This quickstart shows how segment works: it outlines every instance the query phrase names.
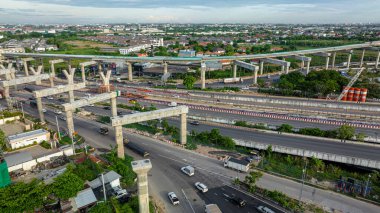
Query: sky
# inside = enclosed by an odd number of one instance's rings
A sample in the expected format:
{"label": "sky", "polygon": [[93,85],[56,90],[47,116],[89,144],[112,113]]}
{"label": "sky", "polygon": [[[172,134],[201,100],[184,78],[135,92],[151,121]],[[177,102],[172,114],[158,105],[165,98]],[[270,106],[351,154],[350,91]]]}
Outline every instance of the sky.
{"label": "sky", "polygon": [[296,24],[303,23],[380,23],[380,0],[0,0],[0,24],[58,24],[62,23],[73,24],[100,23],[286,23],[292,23]]}

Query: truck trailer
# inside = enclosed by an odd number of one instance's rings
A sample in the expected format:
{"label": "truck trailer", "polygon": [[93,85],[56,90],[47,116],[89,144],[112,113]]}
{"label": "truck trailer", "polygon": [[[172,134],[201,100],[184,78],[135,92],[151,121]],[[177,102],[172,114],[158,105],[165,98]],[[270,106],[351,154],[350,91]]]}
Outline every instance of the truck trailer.
{"label": "truck trailer", "polygon": [[226,167],[243,172],[248,172],[250,165],[250,163],[244,160],[236,159],[237,158],[228,157],[224,162],[224,167]]}

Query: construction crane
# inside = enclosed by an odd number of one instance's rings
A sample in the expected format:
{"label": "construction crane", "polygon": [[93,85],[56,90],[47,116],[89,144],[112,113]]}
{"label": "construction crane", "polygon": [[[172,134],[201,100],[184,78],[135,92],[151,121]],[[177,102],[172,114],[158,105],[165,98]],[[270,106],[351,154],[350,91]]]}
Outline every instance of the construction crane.
{"label": "construction crane", "polygon": [[[353,85],[357,80],[361,74],[365,69],[364,67],[360,69],[350,81],[346,87],[347,88],[351,88]],[[337,101],[341,101],[342,98],[348,93],[348,89],[343,89],[342,93],[340,94],[336,100]]]}

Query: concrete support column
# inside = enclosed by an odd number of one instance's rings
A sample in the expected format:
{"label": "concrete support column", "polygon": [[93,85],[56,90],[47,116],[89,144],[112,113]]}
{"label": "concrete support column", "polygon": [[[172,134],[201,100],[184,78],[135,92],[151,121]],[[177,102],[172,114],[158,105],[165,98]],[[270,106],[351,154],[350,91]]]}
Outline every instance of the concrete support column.
{"label": "concrete support column", "polygon": [[335,67],[335,66],[336,52],[333,52],[332,61],[332,63],[331,68],[334,69]]}
{"label": "concrete support column", "polygon": [[326,57],[326,64],[325,69],[327,70],[329,67],[329,63],[330,57]]}
{"label": "concrete support column", "polygon": [[206,88],[205,83],[205,79],[206,65],[203,61],[201,64],[201,89],[205,89]]}
{"label": "concrete support column", "polygon": [[132,63],[131,62],[127,62],[128,68],[128,80],[131,81],[133,80],[133,72]]}
{"label": "concrete support column", "polygon": [[71,89],[68,93],[69,98],[69,102],[72,103],[75,101],[74,91],[72,90]]}
{"label": "concrete support column", "polygon": [[111,103],[112,117],[116,117],[117,115],[117,103],[116,98],[111,98]]}
{"label": "concrete support column", "polygon": [[110,93],[110,83],[109,83],[112,71],[110,70],[108,70],[105,76],[103,72],[99,72],[99,74],[103,82],[103,84],[106,88],[108,93],[109,91]]}
{"label": "concrete support column", "polygon": [[37,97],[39,98],[36,98],[37,103],[37,107],[40,119],[40,121],[41,123],[45,123],[45,120],[43,110],[42,102],[41,97]]}
{"label": "concrete support column", "polygon": [[139,213],[149,213],[149,202],[148,181],[148,172],[152,167],[151,163],[149,159],[144,159],[146,160],[133,161],[132,163],[132,167],[133,171],[137,174],[137,180],[138,178],[137,184],[138,188],[139,208]]}
{"label": "concrete support column", "polygon": [[260,75],[263,75],[264,63],[263,61],[260,61]]}
{"label": "concrete support column", "polygon": [[54,83],[55,71],[54,63],[51,63],[50,68],[51,74],[50,72],[51,76],[49,80],[50,80],[50,86],[53,87],[54,87]]}
{"label": "concrete support column", "polygon": [[184,113],[180,115],[180,125],[181,123],[180,130],[180,141],[182,145],[185,145],[187,142],[187,115],[188,114]]}
{"label": "concrete support column", "polygon": [[10,97],[10,91],[8,86],[7,86],[5,87],[4,88],[4,97],[6,101],[8,109],[13,109],[13,105],[12,105]]}
{"label": "concrete support column", "polygon": [[85,68],[84,64],[81,64],[81,68],[82,82],[86,83]]}
{"label": "concrete support column", "polygon": [[[42,67],[41,65],[37,67],[37,70],[35,70],[31,65],[30,70],[31,72],[32,70],[33,75],[38,76],[36,75],[40,75],[42,73],[43,65]],[[36,85],[41,85],[41,80],[36,80]]]}
{"label": "concrete support column", "polygon": [[125,158],[124,151],[123,136],[122,127],[121,125],[119,126],[115,126],[115,137],[117,146],[117,150],[118,158],[124,159]]}
{"label": "concrete support column", "polygon": [[303,71],[305,65],[305,61],[303,59],[301,62],[301,71]]}
{"label": "concrete support column", "polygon": [[352,52],[350,52],[348,56],[347,67],[348,68],[350,68],[350,65],[352,56]]}
{"label": "concrete support column", "polygon": [[23,61],[24,71],[26,76],[29,76],[28,68],[28,64],[27,61]]}
{"label": "concrete support column", "polygon": [[286,74],[290,73],[289,72],[289,70],[290,66],[286,66],[285,73]]}
{"label": "concrete support column", "polygon": [[285,68],[285,66],[283,64],[281,67],[281,72],[284,72]]}
{"label": "concrete support column", "polygon": [[378,54],[375,64],[375,68],[377,69],[379,64],[380,58],[380,52],[379,50]]}
{"label": "concrete support column", "polygon": [[310,67],[311,61],[307,61],[306,75],[307,74],[310,72]]}
{"label": "concrete support column", "polygon": [[363,49],[362,52],[360,64],[361,65],[359,65],[361,69],[364,63],[364,61],[365,51],[367,50]]}
{"label": "concrete support column", "polygon": [[71,110],[67,110],[69,111],[66,111],[66,120],[68,131],[68,136],[71,137],[73,136],[74,132],[74,128],[73,113]]}
{"label": "concrete support column", "polygon": [[257,84],[257,77],[258,71],[256,68],[254,71],[253,84],[257,85],[255,84]]}
{"label": "concrete support column", "polygon": [[166,74],[168,71],[168,66],[167,62],[164,62],[163,65],[164,65],[164,69],[163,73]]}
{"label": "concrete support column", "polygon": [[236,78],[237,76],[237,65],[235,64],[233,64],[233,78]]}

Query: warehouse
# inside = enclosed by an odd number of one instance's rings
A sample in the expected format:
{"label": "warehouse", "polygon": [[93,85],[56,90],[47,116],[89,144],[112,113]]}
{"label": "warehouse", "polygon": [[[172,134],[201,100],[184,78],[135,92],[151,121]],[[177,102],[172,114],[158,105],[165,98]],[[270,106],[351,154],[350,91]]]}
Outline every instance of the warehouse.
{"label": "warehouse", "polygon": [[34,144],[35,143],[39,144],[40,143],[43,141],[49,141],[50,137],[50,133],[47,131],[43,129],[39,129],[32,131],[8,136],[8,142],[9,146],[11,149],[15,149],[23,147]]}

